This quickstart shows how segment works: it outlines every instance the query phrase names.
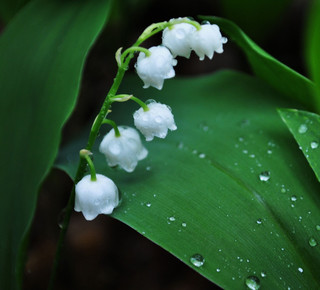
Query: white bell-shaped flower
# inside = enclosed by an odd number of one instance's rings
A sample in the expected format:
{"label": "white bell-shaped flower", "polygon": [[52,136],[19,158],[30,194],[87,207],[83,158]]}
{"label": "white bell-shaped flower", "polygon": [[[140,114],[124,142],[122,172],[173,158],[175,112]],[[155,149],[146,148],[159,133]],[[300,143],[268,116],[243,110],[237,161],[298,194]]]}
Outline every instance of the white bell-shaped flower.
{"label": "white bell-shaped flower", "polygon": [[148,153],[147,149],[143,146],[141,141],[140,136],[137,130],[133,128],[124,126],[119,126],[118,128],[120,133],[120,137],[116,137],[114,129],[108,132],[104,137],[99,147],[99,151],[105,155],[108,165],[112,167],[118,165],[126,171],[129,172],[133,172],[138,162],[146,157]]}
{"label": "white bell-shaped flower", "polygon": [[162,44],[168,48],[169,48],[173,56],[174,57],[178,56],[182,56],[188,58],[190,57],[191,50],[190,41],[190,37],[195,30],[196,32],[196,28],[192,25],[187,23],[179,23],[181,24],[176,24],[169,28],[164,29],[162,37]]}
{"label": "white bell-shaped flower", "polygon": [[149,88],[147,87],[152,86],[160,90],[163,88],[164,79],[174,78],[175,72],[173,68],[177,63],[177,60],[174,59],[169,49],[163,46],[154,46],[149,49],[151,55],[147,57],[144,52],[140,52],[138,57],[135,66],[137,73],[144,83],[144,88]]}
{"label": "white bell-shaped flower", "polygon": [[119,195],[118,188],[112,180],[105,176],[100,174],[96,174],[96,180],[92,182],[90,174],[84,177],[76,184],[75,191],[75,201],[74,210],[78,212],[82,212],[86,220],[92,220],[100,214],[111,214],[114,208],[118,206],[119,202]]}
{"label": "white bell-shaped flower", "polygon": [[136,126],[146,138],[146,141],[151,141],[154,137],[165,138],[169,129],[172,131],[177,129],[174,119],[174,117],[169,106],[153,101],[147,105],[149,109],[148,111],[144,111],[142,107],[133,114],[135,127]]}
{"label": "white bell-shaped flower", "polygon": [[221,53],[223,52],[223,44],[227,43],[227,39],[221,35],[219,27],[215,24],[208,24],[201,25],[201,30],[195,30],[192,34],[190,38],[190,43],[191,47],[195,52],[199,56],[200,60],[204,60],[205,56],[209,57],[209,59],[212,59],[214,52]]}

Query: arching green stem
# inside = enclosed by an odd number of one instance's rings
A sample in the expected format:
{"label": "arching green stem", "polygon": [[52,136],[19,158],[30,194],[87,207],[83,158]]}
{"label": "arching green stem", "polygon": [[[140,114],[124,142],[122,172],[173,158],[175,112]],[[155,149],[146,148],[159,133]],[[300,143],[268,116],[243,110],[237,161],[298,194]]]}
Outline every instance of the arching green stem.
{"label": "arching green stem", "polygon": [[118,137],[122,136],[121,135],[117,126],[115,122],[109,119],[104,119],[102,123],[103,124],[108,124],[112,126],[115,132],[115,136]]}
{"label": "arching green stem", "polygon": [[147,56],[145,57],[149,57],[151,54],[151,53],[148,49],[138,46],[133,46],[129,48],[124,51],[121,57],[121,62],[123,63],[126,57],[129,53],[134,53],[138,51],[142,52]]}
{"label": "arching green stem", "polygon": [[86,160],[90,169],[91,179],[91,181],[95,181],[97,180],[96,175],[96,171],[92,160],[89,156],[93,154],[91,152],[85,149],[81,149],[83,150],[80,150],[80,157]]}
{"label": "arching green stem", "polygon": [[148,106],[142,101],[138,98],[133,96],[130,98],[130,99],[134,101],[140,105],[143,109],[145,112],[149,110]]}

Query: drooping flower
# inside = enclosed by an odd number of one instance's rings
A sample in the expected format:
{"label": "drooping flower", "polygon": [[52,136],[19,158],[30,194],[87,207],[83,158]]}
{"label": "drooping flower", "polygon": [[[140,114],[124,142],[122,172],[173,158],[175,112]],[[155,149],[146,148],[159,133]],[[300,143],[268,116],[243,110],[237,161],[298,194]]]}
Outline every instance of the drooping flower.
{"label": "drooping flower", "polygon": [[[192,34],[196,29],[194,26],[188,23],[178,23],[180,24],[176,24],[171,27],[164,29],[162,37],[162,44],[168,48],[169,48],[173,56],[174,57],[178,56],[182,56],[188,58],[190,57],[191,50],[190,41],[190,37]],[[171,21],[175,19],[170,20]]]}
{"label": "drooping flower", "polygon": [[96,180],[92,181],[90,175],[85,176],[76,184],[75,191],[75,201],[74,210],[78,212],[82,212],[86,220],[90,221],[97,217],[97,215],[102,214],[111,214],[114,208],[118,206],[119,202],[119,193],[117,187],[113,181],[107,177],[100,174],[96,174]]}
{"label": "drooping flower", "polygon": [[141,132],[146,138],[146,141],[151,141],[154,137],[165,138],[169,129],[172,131],[177,129],[174,119],[174,117],[169,106],[153,101],[147,105],[149,109],[148,111],[144,111],[143,108],[138,109],[133,115],[134,119],[134,124]]}
{"label": "drooping flower", "polygon": [[177,63],[177,60],[174,59],[168,48],[161,46],[155,46],[150,48],[149,50],[151,54],[150,56],[146,56],[144,52],[140,52],[136,62],[135,66],[137,73],[144,83],[144,88],[148,88],[150,85],[160,90],[163,88],[164,79],[174,78],[175,72],[173,68]]}
{"label": "drooping flower", "polygon": [[120,126],[118,127],[120,134],[119,138],[116,135],[114,129],[108,132],[104,137],[99,147],[99,151],[105,155],[108,165],[112,167],[118,165],[126,171],[131,173],[135,168],[138,162],[146,157],[148,153],[147,149],[143,146],[141,141],[140,136],[137,130],[133,128],[125,126]]}
{"label": "drooping flower", "polygon": [[204,60],[205,56],[212,59],[214,52],[221,53],[223,52],[223,44],[227,43],[227,38],[223,37],[220,32],[219,26],[215,24],[208,24],[210,23],[201,25],[201,30],[195,30],[190,37],[190,43],[191,47],[195,52],[199,56],[200,60]]}

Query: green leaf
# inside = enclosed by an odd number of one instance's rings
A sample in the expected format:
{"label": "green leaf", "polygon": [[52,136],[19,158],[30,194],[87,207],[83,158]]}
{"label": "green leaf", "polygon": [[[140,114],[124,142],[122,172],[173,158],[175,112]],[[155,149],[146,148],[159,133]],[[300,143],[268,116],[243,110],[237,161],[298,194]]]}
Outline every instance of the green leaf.
{"label": "green leaf", "polygon": [[[311,247],[308,239],[313,238],[320,242],[320,232],[316,228],[320,220],[320,186],[307,163],[275,109],[279,106],[287,106],[288,102],[273,89],[257,78],[234,72],[222,72],[209,76],[190,79],[177,79],[166,81],[163,91],[141,89],[143,83],[135,77],[129,78],[122,89],[144,99],[151,98],[170,105],[174,113],[178,130],[168,134],[167,138],[144,143],[149,151],[148,158],[140,162],[135,171],[129,174],[120,170],[108,168],[104,157],[97,149],[99,144],[93,149],[96,171],[113,179],[122,193],[122,202],[112,216],[127,224],[177,257],[202,275],[226,289],[245,289],[245,281],[248,276],[258,276],[262,289],[280,289],[285,288],[318,289],[320,284],[320,246]],[[56,165],[67,172],[74,177],[79,151],[86,143],[86,137],[63,149]],[[120,124],[132,125],[132,114],[137,104],[115,104],[111,116]],[[195,254],[200,254],[206,259],[202,267],[196,267],[189,260]]]}
{"label": "green leaf", "polygon": [[230,21],[219,17],[201,16],[200,18],[216,24],[221,28],[222,32],[226,34],[230,40],[234,42],[243,50],[255,74],[284,95],[293,100],[297,100],[309,108],[313,110],[316,103],[314,96],[314,84],[308,79],[285,65],[274,58],[262,49],[243,32],[237,25]]}
{"label": "green leaf", "polygon": [[14,16],[29,0],[3,0],[1,1],[0,2],[0,20],[6,23],[10,21]]}
{"label": "green leaf", "polygon": [[297,110],[291,109],[279,109],[280,116],[288,127],[308,161],[310,165],[314,171],[319,181],[320,181],[320,116],[316,114],[304,111]]}
{"label": "green leaf", "polygon": [[317,90],[317,94],[316,98],[317,102],[317,108],[320,108],[320,53],[319,55],[320,47],[320,0],[314,0],[310,8],[309,22],[307,26],[306,41],[306,58],[309,70],[311,75],[311,79],[315,82]]}
{"label": "green leaf", "polygon": [[236,23],[251,36],[255,39],[262,39],[266,37],[275,27],[281,16],[285,10],[289,5],[293,1],[289,0],[272,0],[274,1],[266,0],[245,0],[241,1],[235,0],[224,0],[220,2],[223,13],[227,19],[231,20]]}
{"label": "green leaf", "polygon": [[110,1],[92,1],[88,0],[78,1],[40,1],[31,2],[23,9],[6,28],[0,39],[0,84],[1,96],[0,103],[0,131],[1,141],[0,145],[2,169],[0,176],[1,191],[0,200],[0,289],[15,289],[19,287],[23,263],[23,241],[31,222],[36,204],[38,187],[52,166],[59,147],[61,129],[74,108],[79,88],[82,70],[87,53],[103,27],[109,11]]}

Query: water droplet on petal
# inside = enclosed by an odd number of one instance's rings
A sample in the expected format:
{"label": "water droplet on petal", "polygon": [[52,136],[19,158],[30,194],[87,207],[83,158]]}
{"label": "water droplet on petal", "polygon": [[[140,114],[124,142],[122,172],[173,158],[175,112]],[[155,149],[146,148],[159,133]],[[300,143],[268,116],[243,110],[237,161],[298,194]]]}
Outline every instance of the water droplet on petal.
{"label": "water droplet on petal", "polygon": [[248,278],[247,276],[245,283],[248,288],[252,290],[256,290],[260,288],[260,281],[258,277],[254,276],[249,276]]}
{"label": "water droplet on petal", "polygon": [[190,261],[194,266],[199,267],[203,266],[203,265],[205,262],[205,258],[200,254],[194,254],[190,259]]}
{"label": "water droplet on petal", "polygon": [[259,175],[259,177],[260,181],[264,181],[265,182],[269,180],[270,178],[270,172],[268,171],[263,171],[265,172],[261,172]]}
{"label": "water droplet on petal", "polygon": [[311,237],[309,240],[309,244],[311,247],[315,247],[317,244],[317,240],[316,242],[315,238]]}
{"label": "water droplet on petal", "polygon": [[298,132],[301,134],[303,134],[307,132],[308,128],[306,124],[301,124],[299,128],[298,127]]}

